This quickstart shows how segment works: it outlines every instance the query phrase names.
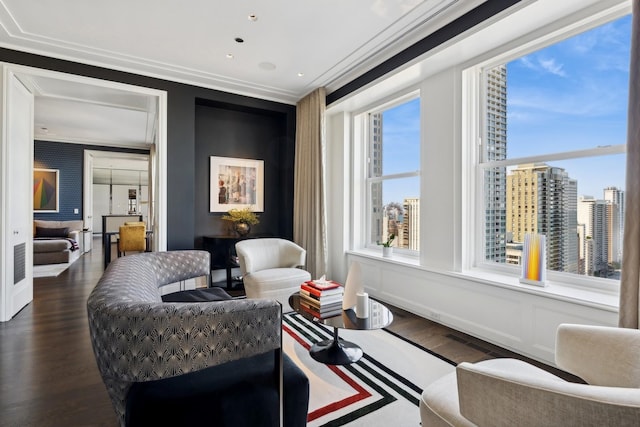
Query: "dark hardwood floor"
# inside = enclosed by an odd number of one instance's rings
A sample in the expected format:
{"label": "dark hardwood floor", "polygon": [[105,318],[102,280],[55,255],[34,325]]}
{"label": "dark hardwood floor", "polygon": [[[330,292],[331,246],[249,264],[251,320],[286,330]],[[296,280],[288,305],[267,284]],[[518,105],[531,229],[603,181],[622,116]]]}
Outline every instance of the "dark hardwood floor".
{"label": "dark hardwood floor", "polygon": [[[34,278],[34,300],[9,322],[0,323],[0,426],[117,426],[117,420],[96,365],[89,337],[86,309],[86,299],[103,272],[100,240],[94,242],[92,251],[85,254],[56,278]],[[521,357],[506,350],[391,306],[395,320],[389,329],[457,363],[464,361],[472,362],[495,357]]]}
{"label": "dark hardwood floor", "polygon": [[102,274],[102,254],[99,242],[94,242],[92,251],[85,254],[56,278],[34,278],[34,300],[8,322],[0,323],[0,426],[118,426],[117,420],[96,365],[89,337],[86,303],[89,294]]}

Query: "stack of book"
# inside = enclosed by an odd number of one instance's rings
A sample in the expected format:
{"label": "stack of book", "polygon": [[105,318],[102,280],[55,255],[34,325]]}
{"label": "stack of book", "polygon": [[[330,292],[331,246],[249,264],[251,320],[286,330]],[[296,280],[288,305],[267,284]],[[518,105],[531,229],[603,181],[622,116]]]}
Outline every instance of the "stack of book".
{"label": "stack of book", "polygon": [[304,311],[318,318],[326,318],[340,315],[342,311],[343,287],[336,282],[323,280],[306,281],[301,285],[300,294],[300,308]]}

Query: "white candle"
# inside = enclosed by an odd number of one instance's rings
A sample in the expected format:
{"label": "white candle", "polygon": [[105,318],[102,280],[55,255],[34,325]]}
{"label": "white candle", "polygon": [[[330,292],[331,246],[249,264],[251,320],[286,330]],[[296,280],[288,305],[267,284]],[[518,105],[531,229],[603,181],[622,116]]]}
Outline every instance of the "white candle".
{"label": "white candle", "polygon": [[369,301],[368,294],[365,292],[355,294],[357,298],[356,307],[356,316],[359,318],[368,318],[369,314]]}

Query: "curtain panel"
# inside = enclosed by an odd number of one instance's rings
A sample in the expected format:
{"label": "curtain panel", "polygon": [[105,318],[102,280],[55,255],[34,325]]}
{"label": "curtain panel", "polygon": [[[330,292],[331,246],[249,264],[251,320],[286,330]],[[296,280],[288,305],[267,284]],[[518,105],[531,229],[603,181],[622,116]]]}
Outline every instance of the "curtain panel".
{"label": "curtain panel", "polygon": [[640,0],[633,0],[633,7],[629,95],[626,171],[625,196],[625,224],[623,246],[623,257],[620,294],[619,327],[639,329],[640,305],[640,81],[639,77],[640,69]]}
{"label": "curtain panel", "polygon": [[326,274],[326,227],[324,195],[325,190],[324,177],[325,125],[326,96],[324,88],[318,88],[297,103],[294,178],[294,216],[293,220],[294,230],[294,241],[307,251],[307,263],[306,268],[314,279]]}

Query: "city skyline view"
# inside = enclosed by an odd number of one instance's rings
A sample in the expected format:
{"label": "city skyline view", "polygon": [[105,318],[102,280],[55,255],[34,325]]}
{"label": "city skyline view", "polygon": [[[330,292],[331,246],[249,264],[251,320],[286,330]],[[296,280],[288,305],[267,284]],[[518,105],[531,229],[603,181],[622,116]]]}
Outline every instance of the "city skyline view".
{"label": "city skyline view", "polygon": [[[507,63],[507,159],[570,151],[626,143],[630,37],[631,25],[630,16],[626,16]],[[420,170],[420,99],[414,99],[383,112],[383,175]],[[603,157],[547,162],[550,166],[563,167],[571,178],[578,181],[578,195],[589,195],[602,200],[604,187],[614,186],[624,190],[625,154],[616,154]],[[383,203],[402,202],[405,198],[420,197],[417,179],[387,180],[384,185]]]}
{"label": "city skyline view", "polygon": [[[507,158],[516,158],[547,153],[563,152],[626,143],[629,69],[631,17],[626,16],[507,63]],[[604,157],[548,163],[553,166],[563,167],[573,179],[578,180],[578,194],[602,199],[604,187],[613,186],[624,189],[625,156],[621,154]]]}

